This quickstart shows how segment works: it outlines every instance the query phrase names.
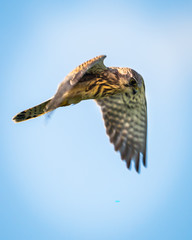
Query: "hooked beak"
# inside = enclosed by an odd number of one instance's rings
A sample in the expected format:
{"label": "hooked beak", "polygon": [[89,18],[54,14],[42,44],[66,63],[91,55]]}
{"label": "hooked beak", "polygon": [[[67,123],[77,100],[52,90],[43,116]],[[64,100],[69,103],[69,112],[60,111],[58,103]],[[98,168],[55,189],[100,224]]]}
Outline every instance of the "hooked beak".
{"label": "hooked beak", "polygon": [[138,91],[138,87],[133,87],[133,94],[136,94]]}

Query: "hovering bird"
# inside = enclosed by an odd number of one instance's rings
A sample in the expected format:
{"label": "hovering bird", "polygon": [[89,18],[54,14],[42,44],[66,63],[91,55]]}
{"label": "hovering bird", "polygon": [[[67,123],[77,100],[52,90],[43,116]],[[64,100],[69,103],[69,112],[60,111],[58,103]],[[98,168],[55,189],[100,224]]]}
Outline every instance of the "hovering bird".
{"label": "hovering bird", "polygon": [[128,168],[130,168],[131,161],[134,160],[136,172],[139,172],[141,158],[145,167],[146,165],[146,149],[147,127],[147,106],[146,102],[144,81],[141,75],[132,69],[128,68],[112,67],[106,67],[103,62],[106,56],[104,55],[100,55],[80,65],[67,75],[64,80],[60,84],[56,93],[52,98],[38,105],[21,112],[12,118],[14,122],[21,122],[39,116],[52,111],[59,107],[64,107],[72,104],[76,104],[83,100],[90,99],[95,99],[95,100],[101,108],[105,124],[107,134],[109,134],[110,142],[114,144],[115,150],[120,152],[122,160],[125,160]]}

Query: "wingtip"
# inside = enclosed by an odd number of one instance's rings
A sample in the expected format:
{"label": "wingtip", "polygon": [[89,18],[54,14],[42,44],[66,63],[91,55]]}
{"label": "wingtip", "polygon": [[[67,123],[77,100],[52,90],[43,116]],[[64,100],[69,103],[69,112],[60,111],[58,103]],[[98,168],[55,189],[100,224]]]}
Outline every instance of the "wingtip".
{"label": "wingtip", "polygon": [[140,174],[140,164],[135,163],[137,164],[135,164],[135,169],[138,174]]}
{"label": "wingtip", "polygon": [[101,55],[103,59],[104,60],[107,56],[108,55]]}
{"label": "wingtip", "polygon": [[103,60],[108,56],[106,55],[99,55],[94,58],[99,59],[103,59]]}
{"label": "wingtip", "polygon": [[147,167],[147,161],[146,152],[144,152],[143,155],[143,163],[144,167]]}

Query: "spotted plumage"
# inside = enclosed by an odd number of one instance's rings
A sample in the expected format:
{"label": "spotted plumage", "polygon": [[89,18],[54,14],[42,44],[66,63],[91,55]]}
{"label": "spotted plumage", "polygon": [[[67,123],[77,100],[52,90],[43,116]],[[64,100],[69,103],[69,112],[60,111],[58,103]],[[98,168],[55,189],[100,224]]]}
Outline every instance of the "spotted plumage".
{"label": "spotted plumage", "polygon": [[147,106],[146,102],[144,81],[141,75],[132,69],[128,68],[111,67],[107,67],[103,64],[103,60],[107,56],[101,55],[90,60],[80,65],[67,75],[61,84],[60,84],[56,93],[52,98],[41,104],[17,114],[13,119],[15,122],[19,122],[34,118],[54,110],[59,107],[67,106],[71,104],[75,104],[83,100],[90,99],[95,99],[102,111],[107,134],[109,135],[110,141],[114,144],[115,150],[120,152],[122,160],[125,160],[128,168],[130,168],[132,159],[135,163],[135,168],[138,172],[140,168],[140,159],[142,159],[145,167],[146,165],[146,149],[147,127]]}

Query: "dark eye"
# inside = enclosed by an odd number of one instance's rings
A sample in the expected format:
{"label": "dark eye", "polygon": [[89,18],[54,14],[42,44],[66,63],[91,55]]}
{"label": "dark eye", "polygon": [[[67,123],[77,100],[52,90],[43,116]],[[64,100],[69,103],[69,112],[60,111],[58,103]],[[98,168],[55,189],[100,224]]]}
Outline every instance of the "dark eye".
{"label": "dark eye", "polygon": [[133,78],[131,78],[129,82],[130,86],[136,86],[137,85],[137,81]]}

